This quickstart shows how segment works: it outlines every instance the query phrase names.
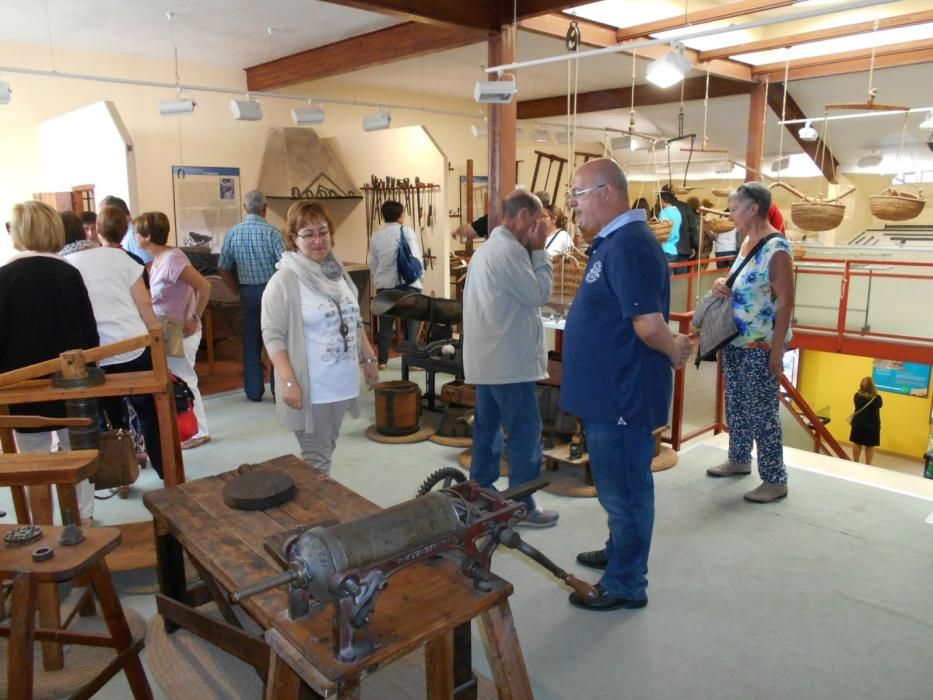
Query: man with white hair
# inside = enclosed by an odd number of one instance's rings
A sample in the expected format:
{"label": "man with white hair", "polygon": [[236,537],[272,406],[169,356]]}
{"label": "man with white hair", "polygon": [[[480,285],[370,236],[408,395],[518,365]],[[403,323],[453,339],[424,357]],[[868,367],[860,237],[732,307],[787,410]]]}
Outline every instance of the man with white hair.
{"label": "man with white hair", "polygon": [[244,200],[244,207],[247,213],[246,219],[227,232],[224,238],[218,266],[220,275],[231,289],[240,296],[242,323],[244,389],[248,399],[255,402],[261,401],[264,393],[261,327],[260,323],[262,295],[267,283],[272,276],[284,250],[284,238],[281,232],[266,220],[267,206],[266,196],[260,191],[253,190],[246,193]]}

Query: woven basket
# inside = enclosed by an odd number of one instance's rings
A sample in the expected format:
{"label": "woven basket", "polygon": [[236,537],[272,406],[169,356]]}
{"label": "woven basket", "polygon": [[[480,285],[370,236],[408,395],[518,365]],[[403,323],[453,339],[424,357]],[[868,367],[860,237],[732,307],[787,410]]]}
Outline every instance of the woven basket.
{"label": "woven basket", "polygon": [[791,217],[794,224],[799,228],[806,231],[818,232],[831,230],[839,226],[843,220],[845,211],[845,205],[825,202],[804,201],[791,204]]}
{"label": "woven basket", "polygon": [[792,252],[794,260],[799,260],[805,257],[807,253],[807,249],[799,242],[794,241],[791,243],[792,247]]}
{"label": "woven basket", "polygon": [[892,188],[888,188],[878,195],[870,195],[870,211],[877,218],[890,221],[903,221],[915,218],[921,213],[925,205],[922,194],[915,195],[898,191]]}
{"label": "woven basket", "polygon": [[735,226],[731,220],[727,218],[718,217],[716,218],[708,218],[704,219],[704,223],[706,230],[714,234],[718,234],[725,233],[732,230]]}
{"label": "woven basket", "polygon": [[673,222],[669,220],[652,219],[647,223],[660,243],[666,242],[670,236],[673,228]]}
{"label": "woven basket", "polygon": [[733,191],[729,189],[719,188],[713,188],[711,191],[714,196],[719,197],[727,197],[731,195]]}
{"label": "woven basket", "polygon": [[575,253],[563,255],[558,255],[551,259],[553,275],[552,297],[558,297],[567,300],[572,299],[577,292],[582,281],[586,264],[585,260],[581,261]]}

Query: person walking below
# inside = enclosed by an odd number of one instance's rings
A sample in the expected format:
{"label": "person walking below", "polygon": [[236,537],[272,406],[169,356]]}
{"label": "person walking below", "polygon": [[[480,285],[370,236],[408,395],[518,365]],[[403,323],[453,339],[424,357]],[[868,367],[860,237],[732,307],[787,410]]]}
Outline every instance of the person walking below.
{"label": "person walking below", "polygon": [[[542,422],[538,406],[536,382],[548,376],[543,324],[539,309],[548,301],[554,280],[549,257],[545,251],[546,225],[542,219],[543,207],[537,196],[518,189],[506,197],[502,224],[494,229],[486,242],[470,259],[464,291],[463,316],[464,369],[466,382],[477,385],[470,478],[488,488],[499,478],[503,431],[506,435],[510,486],[517,486],[540,476]],[[523,498],[531,513],[521,524],[534,527],[547,527],[556,524],[558,513],[536,507],[534,497]]]}
{"label": "person walking below", "polygon": [[280,231],[266,220],[267,202],[265,195],[256,189],[245,194],[244,207],[247,213],[245,220],[233,227],[225,235],[218,264],[219,273],[232,291],[240,297],[242,320],[243,370],[244,391],[248,399],[255,402],[261,401],[264,393],[262,350],[263,346],[260,323],[262,295],[285,249],[284,237]]}
{"label": "person walking below", "polygon": [[860,381],[859,391],[853,395],[854,411],[849,418],[851,427],[849,440],[853,443],[853,460],[858,463],[863,446],[865,449],[865,465],[871,465],[874,454],[874,448],[880,444],[880,433],[881,427],[880,410],[883,405],[883,401],[871,377],[865,377]]}
{"label": "person walking below", "polygon": [[[387,200],[381,205],[381,214],[385,224],[374,233],[370,241],[368,262],[377,293],[390,289],[396,289],[418,293],[422,291],[423,284],[420,278],[407,285],[400,278],[397,263],[397,257],[400,243],[403,238],[408,244],[414,259],[422,260],[421,250],[411,229],[405,226],[406,213],[403,205],[399,201]],[[390,341],[395,325],[394,316],[380,316],[378,322],[377,344],[378,348],[378,369],[385,369],[388,359]],[[409,319],[406,323],[406,334],[409,341],[416,342],[420,322]]]}
{"label": "person walking below", "polygon": [[654,488],[651,467],[655,444],[653,430],[667,423],[673,386],[672,369],[682,367],[692,347],[686,335],[674,335],[669,328],[670,278],[666,257],[649,226],[644,209],[630,209],[627,178],[617,162],[602,157],[588,162],[577,169],[568,198],[581,229],[596,234],[590,243],[589,263],[568,316],[564,333],[561,408],[583,422],[597,496],[608,517],[609,538],[601,549],[579,553],[578,564],[605,571],[597,587],[599,598],[589,602],[573,592],[569,600],[573,606],[599,611],[641,608],[647,604],[647,569],[654,522]]}

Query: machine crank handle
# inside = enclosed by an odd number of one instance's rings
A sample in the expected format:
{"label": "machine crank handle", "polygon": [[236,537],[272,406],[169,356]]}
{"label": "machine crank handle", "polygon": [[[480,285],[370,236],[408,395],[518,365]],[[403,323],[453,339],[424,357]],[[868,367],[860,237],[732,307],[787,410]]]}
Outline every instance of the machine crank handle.
{"label": "machine crank handle", "polygon": [[531,495],[537,491],[549,485],[550,481],[547,477],[539,477],[539,478],[523,483],[508,489],[500,493],[501,497],[507,500],[517,500]]}
{"label": "machine crank handle", "polygon": [[231,593],[230,597],[231,603],[238,604],[244,599],[258,594],[285,584],[290,584],[301,585],[307,577],[302,567],[296,562],[292,562],[284,572],[260,581],[252,585]]}
{"label": "machine crank handle", "polygon": [[498,541],[508,547],[516,549],[538,563],[572,588],[580,597],[589,602],[597,601],[599,595],[594,586],[568,573],[562,569],[536,548],[525,542],[516,531],[510,528],[503,528],[497,535]]}

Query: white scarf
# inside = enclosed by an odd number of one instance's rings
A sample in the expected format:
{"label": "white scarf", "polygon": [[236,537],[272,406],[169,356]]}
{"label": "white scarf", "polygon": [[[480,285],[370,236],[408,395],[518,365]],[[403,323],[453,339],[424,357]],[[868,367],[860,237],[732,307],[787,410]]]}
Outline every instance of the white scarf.
{"label": "white scarf", "polygon": [[342,295],[341,280],[346,280],[352,293],[356,296],[356,289],[355,285],[343,266],[331,251],[320,264],[301,253],[291,251],[285,251],[276,267],[290,270],[296,274],[301,282],[310,289],[330,298],[338,298]]}

